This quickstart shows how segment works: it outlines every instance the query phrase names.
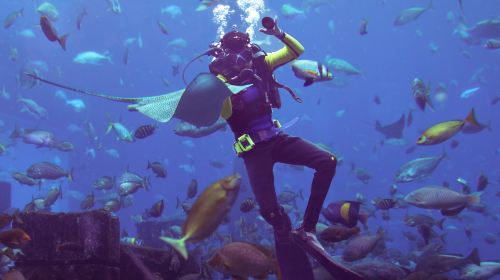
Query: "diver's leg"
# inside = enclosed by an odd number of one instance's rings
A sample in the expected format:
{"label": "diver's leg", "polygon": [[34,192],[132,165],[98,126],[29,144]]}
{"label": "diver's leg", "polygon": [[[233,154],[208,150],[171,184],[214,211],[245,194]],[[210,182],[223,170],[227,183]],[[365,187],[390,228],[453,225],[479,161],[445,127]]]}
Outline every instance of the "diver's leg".
{"label": "diver's leg", "polygon": [[311,193],[304,216],[303,229],[309,232],[315,232],[315,228],[318,221],[321,210],[332,181],[335,174],[337,162],[335,156],[324,150],[318,147],[312,143],[298,137],[293,137],[285,134],[281,134],[274,150],[273,158],[279,162],[296,165],[304,165],[315,170],[315,172],[311,187]]}
{"label": "diver's leg", "polygon": [[292,228],[290,219],[283,209],[278,203],[275,190],[274,182],[273,167],[274,163],[271,156],[271,152],[273,147],[273,142],[259,143],[254,149],[244,155],[244,159],[250,182],[257,202],[260,208],[260,212],[262,216],[268,223],[272,225],[274,231],[276,254],[283,280],[313,280],[313,275],[311,265],[303,249],[291,240],[290,232]]}
{"label": "diver's leg", "polygon": [[361,276],[340,264],[335,261],[325,250],[316,237],[315,230],[323,204],[336,171],[336,160],[335,156],[311,143],[298,137],[294,137],[284,134],[280,134],[273,153],[273,159],[280,162],[297,165],[304,165],[316,170],[311,187],[311,192],[304,217],[302,226],[298,229],[291,232],[293,240],[313,257],[331,273],[335,277],[339,279],[347,279],[354,280],[363,279]]}

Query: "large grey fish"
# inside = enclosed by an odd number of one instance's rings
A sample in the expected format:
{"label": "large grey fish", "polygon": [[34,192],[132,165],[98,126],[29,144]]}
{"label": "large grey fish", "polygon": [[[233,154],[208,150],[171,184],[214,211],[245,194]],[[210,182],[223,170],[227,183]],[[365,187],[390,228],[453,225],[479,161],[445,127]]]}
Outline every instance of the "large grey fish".
{"label": "large grey fish", "polygon": [[375,235],[368,235],[360,236],[356,237],[349,242],[345,248],[342,255],[343,260],[350,262],[362,259],[366,257],[369,253],[373,251],[378,242],[382,239],[384,235],[384,231],[380,228]]}
{"label": "large grey fish", "polygon": [[500,19],[487,19],[476,23],[474,26],[470,27],[465,26],[463,23],[459,23],[459,24],[454,33],[459,35],[460,37],[465,43],[473,45],[481,44],[482,40],[487,40],[493,38],[500,38]]}
{"label": "large grey fish", "polygon": [[45,179],[54,180],[58,179],[62,177],[67,177],[71,181],[73,181],[73,173],[72,175],[73,170],[67,171],[55,164],[50,162],[39,162],[30,166],[27,171],[26,174],[30,177],[34,179]]}
{"label": "large grey fish", "polygon": [[131,172],[127,170],[124,174],[121,175],[118,182],[119,186],[118,187],[118,192],[120,196],[126,196],[134,193],[141,188],[143,188],[147,190],[149,190],[149,178],[147,177],[142,177],[139,175]]}
{"label": "large grey fish", "polygon": [[439,254],[426,257],[421,259],[421,260],[417,265],[415,269],[417,271],[422,271],[426,272],[431,275],[448,272],[455,269],[459,269],[469,264],[473,264],[480,265],[480,260],[477,248],[475,248],[467,257],[463,257],[452,255],[443,255]]}
{"label": "large grey fish", "polygon": [[394,24],[395,26],[399,26],[404,25],[410,22],[414,21],[420,17],[423,13],[432,8],[432,0],[427,7],[414,7],[407,9],[403,10],[397,18],[395,19]]}
{"label": "large grey fish", "polygon": [[444,153],[438,157],[423,157],[412,160],[406,163],[400,167],[395,176],[395,181],[398,183],[405,183],[422,180],[430,176],[439,165],[443,159],[447,157],[446,153]]}
{"label": "large grey fish", "polygon": [[468,195],[457,192],[445,187],[433,186],[427,186],[414,191],[405,196],[404,200],[408,203],[419,208],[428,209],[434,209],[441,210],[442,215],[456,215],[466,207],[480,204],[480,197],[481,193],[476,193]]}

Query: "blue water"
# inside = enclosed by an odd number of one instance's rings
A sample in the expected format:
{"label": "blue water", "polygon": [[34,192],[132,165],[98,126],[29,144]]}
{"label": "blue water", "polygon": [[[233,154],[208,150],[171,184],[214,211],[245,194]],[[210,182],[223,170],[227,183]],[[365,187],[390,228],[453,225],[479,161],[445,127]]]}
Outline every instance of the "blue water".
{"label": "blue water", "polygon": [[[333,4],[310,8],[305,14],[294,18],[287,18],[280,13],[283,1],[266,1],[267,11],[260,16],[279,16],[279,26],[303,44],[306,52],[300,57],[326,63],[327,56],[345,59],[361,70],[362,75],[355,77],[337,74],[349,84],[343,87],[334,87],[325,82],[303,88],[303,81],[296,78],[288,65],[275,71],[279,80],[293,88],[304,100],[303,104],[296,103],[284,93],[282,97],[284,106],[274,114],[283,123],[296,117],[302,119],[286,132],[319,143],[325,143],[345,158],[345,163],[338,168],[326,202],[344,199],[355,199],[357,193],[362,194],[367,202],[377,197],[388,197],[395,173],[401,165],[420,156],[439,156],[445,149],[448,156],[429,179],[422,182],[397,185],[400,193],[405,194],[425,185],[438,185],[447,180],[455,190],[461,189],[455,180],[462,176],[474,187],[481,172],[489,177],[491,183],[482,196],[482,202],[487,205],[488,216],[467,210],[462,215],[473,218],[464,222],[449,218],[444,226],[454,226],[458,229],[447,229],[447,252],[465,254],[478,247],[482,261],[500,259],[496,245],[487,244],[483,238],[490,233],[500,238],[497,193],[500,189],[499,148],[500,133],[498,129],[499,107],[490,105],[490,100],[499,94],[499,52],[486,49],[482,45],[468,45],[453,33],[458,23],[447,20],[447,13],[452,12],[457,19],[460,12],[456,1],[434,1],[434,8],[407,25],[395,27],[392,22],[403,9],[427,5],[427,1],[337,1]],[[109,115],[113,121],[121,120],[130,130],[153,121],[136,112],[128,112],[125,105],[66,92],[68,99],[81,98],[87,106],[82,112],[76,112],[55,96],[56,88],[41,84],[31,89],[21,89],[16,80],[19,71],[31,61],[44,61],[49,69],[40,71],[44,77],[79,88],[126,97],[149,96],[171,92],[184,87],[181,76],[172,76],[171,67],[179,63],[183,65],[218,39],[211,7],[202,13],[195,10],[200,1],[121,1],[122,14],[115,14],[108,10],[106,1],[59,1],[51,1],[59,9],[59,20],[53,23],[60,35],[70,33],[65,52],[57,43],[49,42],[40,29],[36,7],[43,1],[3,1],[0,5],[0,16],[4,17],[24,6],[24,17],[19,17],[12,27],[0,29],[0,82],[11,95],[11,100],[0,99],[0,143],[8,146],[7,154],[0,156],[0,180],[12,181],[14,190],[12,206],[21,208],[35,197],[43,195],[53,183],[45,182],[41,190],[19,185],[10,178],[10,172],[24,170],[34,162],[59,160],[63,168],[74,168],[74,182],[63,181],[63,199],[54,204],[53,211],[79,211],[79,202],[68,194],[73,191],[89,194],[93,180],[103,175],[118,176],[127,168],[142,175],[153,175],[146,167],[148,160],[164,162],[168,172],[168,179],[151,178],[151,191],[139,190],[134,196],[134,206],[118,211],[122,226],[133,233],[135,229],[130,216],[141,213],[158,199],[165,198],[165,217],[175,212],[176,197],[184,198],[189,181],[195,177],[202,188],[232,172],[235,159],[231,146],[233,137],[229,129],[200,139],[191,139],[177,136],[172,132],[177,120],[162,125],[152,137],[133,143],[118,142],[113,134],[105,135]],[[447,99],[443,102],[434,101],[435,111],[413,111],[414,123],[404,130],[405,146],[379,145],[384,136],[374,130],[376,119],[383,124],[395,121],[410,108],[417,108],[412,98],[411,83],[417,77],[431,84],[433,90],[440,82],[447,86]],[[450,141],[430,147],[420,147],[412,154],[404,153],[425,129],[438,122],[464,118],[471,108],[475,108],[478,120],[483,123],[491,122],[491,130],[471,135],[458,134],[453,138],[460,143],[456,149],[449,148]],[[15,126],[51,130],[59,139],[72,141],[76,149],[69,153],[46,149],[38,149],[21,141],[11,142],[7,137]],[[404,213],[426,213],[440,219],[439,212],[410,208],[406,210],[391,210],[391,220],[370,217],[369,226],[372,231],[380,226],[387,229],[391,241],[387,246],[407,249],[407,241],[401,234],[402,230],[415,230],[403,225]],[[313,171],[276,168],[276,190],[283,190],[286,184],[295,190],[302,189],[307,198]],[[493,0],[465,1],[465,22],[468,27],[481,20],[497,17],[500,3]],[[72,123],[82,128],[84,120],[92,122],[105,149],[115,148],[119,153],[119,158],[113,158],[100,150],[94,159],[85,153],[93,145],[83,132],[71,132],[66,129]],[[72,59],[79,53],[90,50],[110,53],[112,62],[103,62],[100,66],[75,64]],[[48,110],[48,119],[40,120],[20,111],[19,97],[33,99]],[[234,10],[226,30],[234,23],[243,31],[247,25],[240,20],[241,11],[234,1],[226,1]],[[141,49],[136,42],[130,46],[128,64],[122,62],[125,38],[140,36],[144,42]],[[351,163],[368,171],[373,179],[366,185],[357,180],[350,167]],[[193,64],[187,71],[188,79],[207,70],[208,58]],[[168,5],[176,5],[182,9],[182,15],[174,17],[160,11]],[[79,32],[76,28],[76,18],[84,6],[88,12]],[[478,94],[468,99],[460,99],[460,92],[479,86]],[[167,46],[175,38],[185,38],[188,46],[178,49]],[[368,35],[360,36],[358,31],[362,18],[368,19]],[[270,45],[262,45],[267,52],[281,48],[281,43],[272,37]],[[35,38],[23,38],[18,33],[27,28],[34,30]],[[208,164],[211,159],[225,163],[225,169],[215,169]],[[162,34],[156,23],[157,18],[169,28],[169,35]],[[9,60],[9,48],[18,49],[17,61]],[[465,225],[473,229],[472,242],[464,234]],[[483,81],[471,81],[471,77],[479,70]],[[252,195],[248,186],[240,195],[241,199]],[[439,46],[435,54],[429,50],[430,42]],[[192,166],[192,173],[182,169],[181,165]],[[375,95],[382,99],[379,106],[373,102]],[[295,6],[302,9],[301,1],[290,1]],[[328,21],[334,21],[334,31],[328,28]],[[257,33],[254,39],[263,40],[265,35]],[[162,76],[170,82],[168,88],[162,81]],[[336,113],[345,110],[341,117]]]}

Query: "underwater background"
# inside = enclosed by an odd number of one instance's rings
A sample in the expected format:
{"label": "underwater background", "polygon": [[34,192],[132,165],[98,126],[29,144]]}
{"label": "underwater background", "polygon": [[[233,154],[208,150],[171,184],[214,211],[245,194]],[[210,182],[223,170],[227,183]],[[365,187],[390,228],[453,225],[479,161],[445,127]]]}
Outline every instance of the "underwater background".
{"label": "underwater background", "polygon": [[[141,213],[159,199],[165,200],[164,217],[183,211],[176,208],[177,198],[184,200],[190,180],[197,179],[200,190],[217,180],[234,172],[243,172],[242,164],[232,150],[233,136],[229,128],[202,138],[181,137],[173,133],[177,120],[160,125],[151,137],[131,143],[117,140],[113,133],[105,134],[109,121],[120,122],[132,131],[139,126],[156,123],[137,112],[128,112],[125,105],[73,93],[43,84],[25,86],[21,73],[34,69],[44,78],[81,89],[124,97],[152,96],[172,92],[185,87],[181,75],[187,62],[220,38],[219,27],[228,32],[234,24],[237,30],[244,31],[253,23],[254,37],[265,51],[275,51],[282,47],[282,43],[259,32],[260,19],[265,16],[278,17],[278,25],[304,45],[306,52],[299,58],[321,62],[333,72],[334,80],[316,83],[306,88],[287,64],[275,72],[279,81],[293,88],[304,101],[300,104],[282,93],[283,107],[273,114],[283,124],[299,118],[286,132],[327,146],[342,159],[325,203],[341,200],[361,200],[369,206],[374,199],[390,197],[390,187],[396,183],[398,193],[404,195],[426,185],[441,185],[447,181],[452,189],[462,191],[458,178],[464,178],[475,192],[476,179],[483,173],[490,180],[481,197],[484,209],[480,212],[467,209],[460,214],[461,219],[447,218],[444,224],[445,252],[467,255],[474,248],[478,248],[481,260],[499,260],[500,216],[500,105],[493,101],[500,95],[500,51],[484,48],[484,41],[472,45],[459,35],[462,24],[472,26],[480,20],[499,18],[500,2],[496,0],[463,1],[463,12],[456,1],[434,1],[431,8],[414,21],[401,26],[393,25],[394,19],[404,10],[411,7],[426,7],[430,1],[405,0],[341,1],[265,1],[249,14],[239,7],[244,1],[217,1],[202,11],[196,11],[201,1],[139,1],[121,0],[119,13],[106,0],[72,1],[51,0],[60,13],[53,23],[59,34],[69,34],[65,51],[56,43],[49,42],[40,29],[38,7],[43,1],[0,1],[0,16],[4,17],[24,7],[23,13],[10,28],[0,28],[0,85],[3,89],[0,99],[0,143],[7,148],[0,158],[0,180],[13,183],[12,207],[22,208],[34,198],[42,196],[59,181],[43,183],[41,188],[23,186],[12,179],[11,172],[26,170],[34,162],[48,161],[73,170],[74,181],[62,180],[62,198],[51,207],[53,212],[80,211],[80,201],[93,190],[98,199],[107,193],[93,189],[92,183],[101,176],[119,177],[126,169],[151,178],[150,191],[140,190],[132,197],[133,203],[117,212],[121,226],[133,236],[135,231],[133,216]],[[386,230],[386,246],[407,253],[415,249],[401,232],[415,230],[405,225],[404,215],[422,213],[441,219],[439,211],[410,207],[390,209],[390,218],[383,219],[379,211],[368,218],[368,229],[374,233],[380,226]],[[464,119],[473,107],[480,123],[492,123],[489,128],[475,134],[458,133],[453,138],[458,146],[450,147],[451,140],[434,146],[420,146],[408,151],[425,129],[441,121]],[[297,199],[302,214],[310,191],[313,171],[307,168],[300,170],[279,163],[275,167],[276,192],[302,190],[304,199]],[[60,139],[70,141],[75,148],[69,152],[36,147],[8,137],[16,127],[48,130]],[[404,163],[422,156],[441,156],[445,152],[447,156],[429,177],[419,182],[395,183],[395,174]],[[412,112],[413,123],[404,127],[403,138],[389,141],[375,129],[375,123],[389,124]],[[417,77],[432,87],[431,96],[434,109],[418,110],[412,96],[412,82]],[[84,51],[93,51],[110,56],[98,65],[75,63],[74,58]],[[23,112],[19,98],[31,99],[47,110],[47,117],[42,117]],[[332,58],[342,58],[361,72],[352,76],[337,71],[327,62]],[[191,80],[199,72],[208,72],[209,58],[202,58],[186,69],[186,80]],[[253,195],[250,186],[245,183],[231,215],[231,220],[240,219],[239,202]],[[147,169],[148,161],[162,163],[168,172],[167,178],[157,178]],[[217,5],[228,5],[232,11],[222,23],[213,16]],[[84,122],[91,122],[96,130],[100,147],[86,134]],[[75,21],[84,7],[87,12],[78,31]],[[360,169],[371,176],[366,184],[358,179]],[[360,36],[360,24],[366,18],[368,34]],[[161,33],[157,21],[161,21],[168,30],[168,34]],[[466,98],[460,94],[476,87],[474,94]],[[80,99],[85,106],[72,106],[71,99]],[[439,84],[444,88],[445,94],[434,95]],[[470,240],[465,233],[466,228],[472,231]],[[292,5],[298,11],[290,12],[287,5]],[[95,208],[103,208],[97,201]],[[262,238],[273,240],[271,235]]]}

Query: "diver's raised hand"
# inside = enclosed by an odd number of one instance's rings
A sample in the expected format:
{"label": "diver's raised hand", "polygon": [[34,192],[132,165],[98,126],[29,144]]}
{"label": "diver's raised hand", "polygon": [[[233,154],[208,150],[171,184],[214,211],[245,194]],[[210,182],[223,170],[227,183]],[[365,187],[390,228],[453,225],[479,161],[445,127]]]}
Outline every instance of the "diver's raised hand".
{"label": "diver's raised hand", "polygon": [[274,21],[274,23],[272,28],[268,28],[264,27],[265,28],[260,28],[259,31],[265,34],[269,35],[273,35],[279,38],[283,38],[284,37],[284,33],[278,26],[278,20],[275,16]]}

